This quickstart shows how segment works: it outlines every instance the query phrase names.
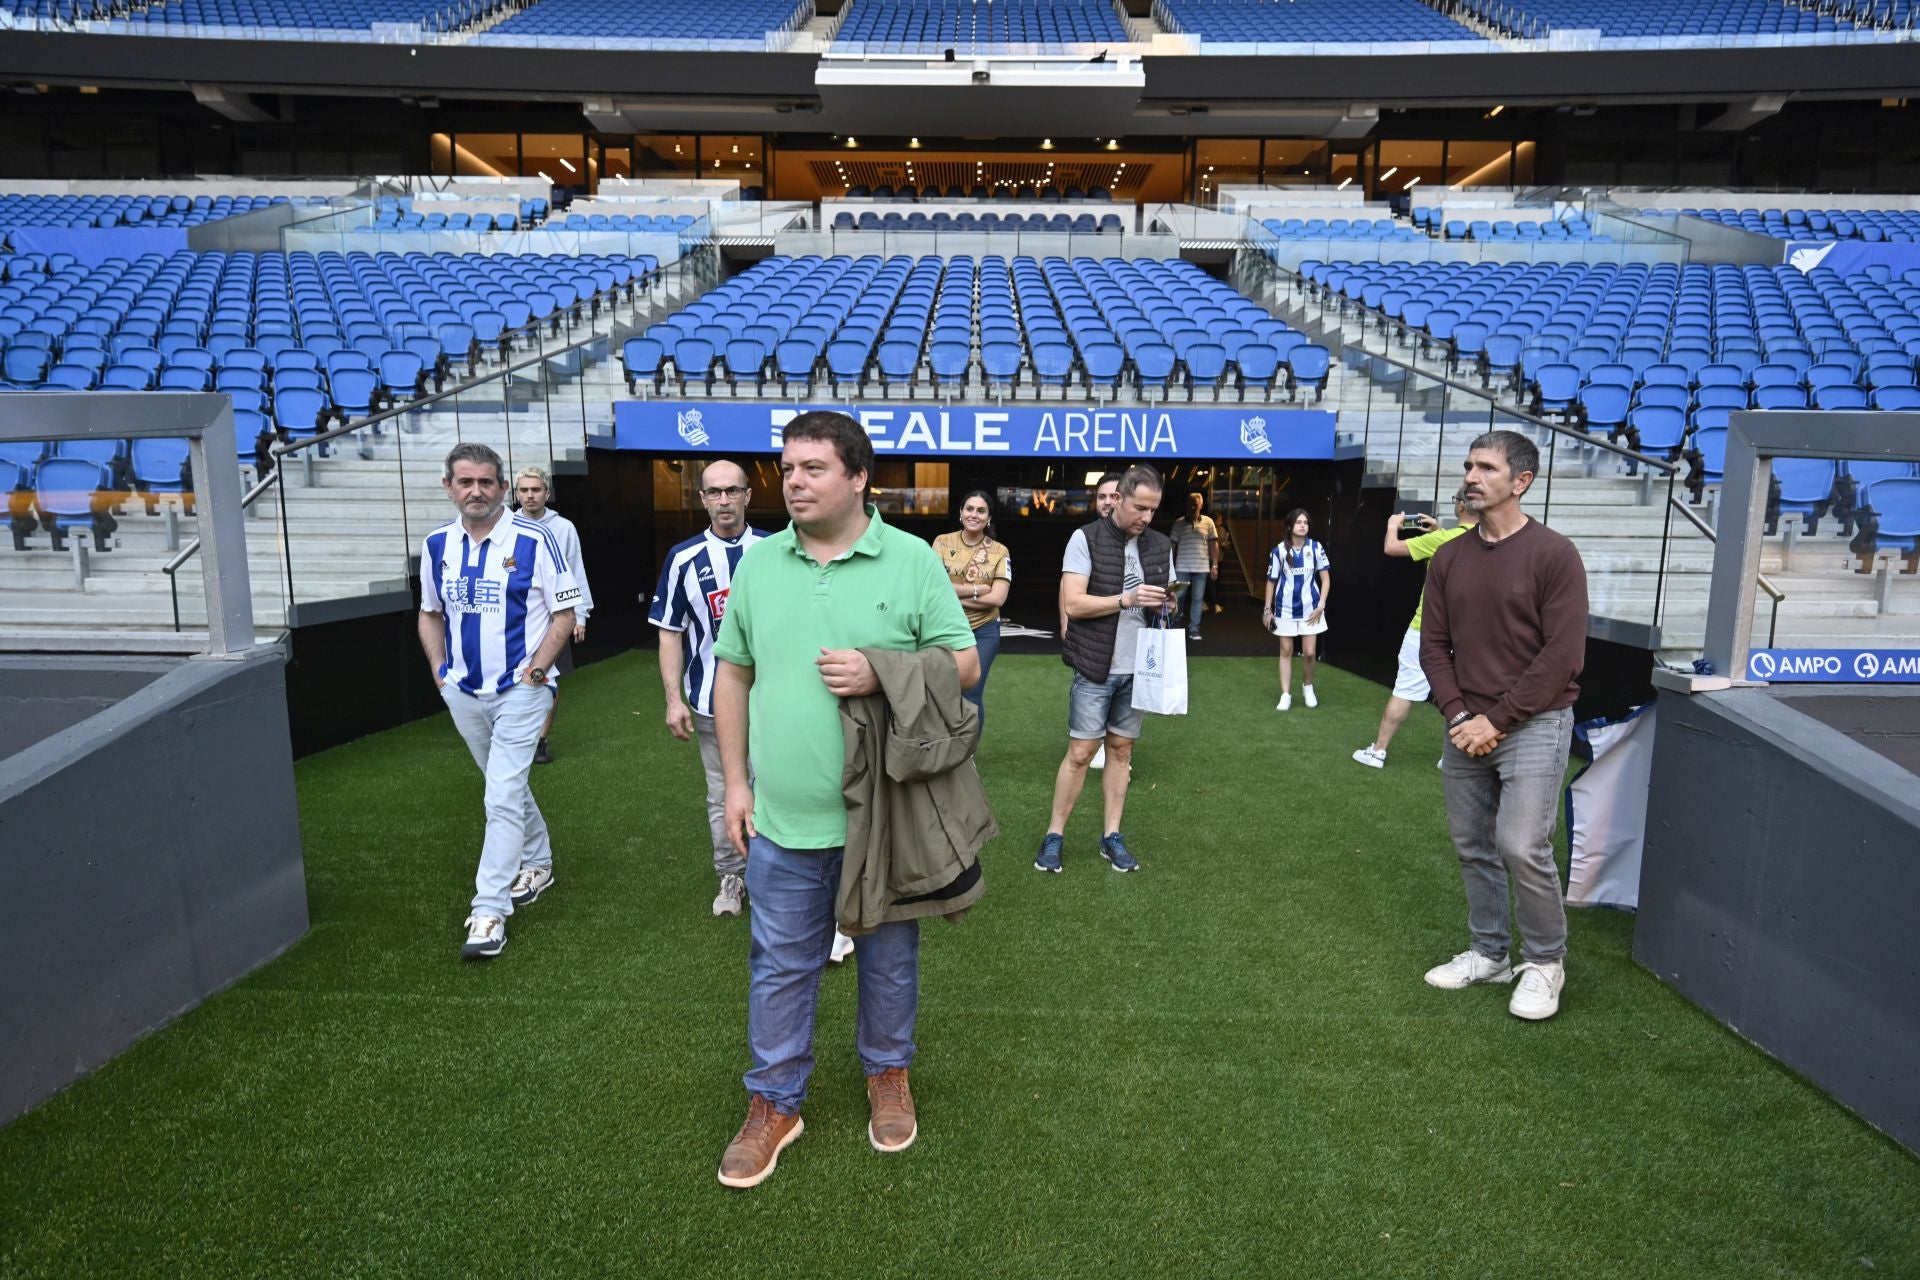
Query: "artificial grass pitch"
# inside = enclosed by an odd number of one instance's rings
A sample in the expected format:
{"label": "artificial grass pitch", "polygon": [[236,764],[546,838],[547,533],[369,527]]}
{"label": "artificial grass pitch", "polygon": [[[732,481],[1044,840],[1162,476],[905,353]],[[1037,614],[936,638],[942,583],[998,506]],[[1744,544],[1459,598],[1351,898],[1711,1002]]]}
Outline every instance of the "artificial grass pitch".
{"label": "artificial grass pitch", "polygon": [[487,965],[456,958],[481,830],[479,776],[444,715],[321,755],[299,766],[313,932],[291,952],[0,1133],[0,1276],[1246,1276],[1811,1276],[1920,1274],[1920,1163],[1693,1008],[1630,961],[1631,915],[1576,911],[1562,1014],[1536,1026],[1506,1014],[1507,987],[1436,992],[1420,974],[1466,945],[1463,898],[1441,811],[1438,717],[1420,709],[1378,772],[1347,759],[1370,739],[1385,692],[1323,668],[1318,709],[1277,714],[1270,660],[1196,658],[1190,716],[1147,720],[1125,826],[1143,870],[1118,876],[1096,857],[1097,778],[1069,828],[1064,876],[1030,870],[1063,745],[1067,672],[1054,658],[1004,656],[993,673],[982,767],[1005,834],[987,852],[988,895],[966,922],[925,926],[916,1147],[885,1158],[871,1151],[853,1036],[853,964],[826,974],[806,1132],[757,1191],[723,1190],[714,1169],[744,1110],[747,921],[715,919],[698,753],[667,736],[653,654],[636,651],[568,679],[550,765],[534,773],[557,851],[555,889],[511,920],[509,948]]}

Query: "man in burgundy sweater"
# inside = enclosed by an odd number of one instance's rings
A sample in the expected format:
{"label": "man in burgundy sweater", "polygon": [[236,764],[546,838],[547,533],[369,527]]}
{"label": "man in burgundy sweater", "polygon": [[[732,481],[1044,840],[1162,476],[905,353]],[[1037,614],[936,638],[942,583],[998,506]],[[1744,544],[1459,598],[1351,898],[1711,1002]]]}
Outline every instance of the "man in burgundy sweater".
{"label": "man in burgundy sweater", "polygon": [[[1465,466],[1465,505],[1480,517],[1476,530],[1442,547],[1433,557],[1425,589],[1420,661],[1449,730],[1443,763],[1445,801],[1469,907],[1470,949],[1425,973],[1427,983],[1447,990],[1519,979],[1508,1006],[1514,1016],[1537,1021],[1556,1014],[1563,983],[1567,932],[1561,884],[1551,848],[1584,654],[1588,612],[1586,575],[1578,552],[1567,538],[1524,515],[1519,504],[1539,469],[1538,450],[1524,435],[1494,430],[1473,440]],[[1522,964],[1510,966],[1509,882],[1522,939]]]}

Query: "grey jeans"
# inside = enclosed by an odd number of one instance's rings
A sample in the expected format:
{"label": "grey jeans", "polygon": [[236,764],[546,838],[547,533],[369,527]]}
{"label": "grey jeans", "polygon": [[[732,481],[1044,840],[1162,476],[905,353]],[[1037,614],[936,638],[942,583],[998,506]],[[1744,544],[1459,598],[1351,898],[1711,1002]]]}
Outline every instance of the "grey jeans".
{"label": "grey jeans", "polygon": [[1528,963],[1561,960],[1566,953],[1567,929],[1562,888],[1551,848],[1572,734],[1573,711],[1569,708],[1542,713],[1512,729],[1488,756],[1470,757],[1447,741],[1442,762],[1445,800],[1451,833],[1459,858],[1468,907],[1472,950],[1493,959],[1505,959],[1510,946],[1509,884],[1522,940],[1522,959]]}
{"label": "grey jeans", "polygon": [[713,847],[713,864],[717,875],[742,874],[747,861],[734,847],[728,836],[725,821],[725,778],[714,719],[695,712],[693,716],[698,744],[706,779],[706,801]]}

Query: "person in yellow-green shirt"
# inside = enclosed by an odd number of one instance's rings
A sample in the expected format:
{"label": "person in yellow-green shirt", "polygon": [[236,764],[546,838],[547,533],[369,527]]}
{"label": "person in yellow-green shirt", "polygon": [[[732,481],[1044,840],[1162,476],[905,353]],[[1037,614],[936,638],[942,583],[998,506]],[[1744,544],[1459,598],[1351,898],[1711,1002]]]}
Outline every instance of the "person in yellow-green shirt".
{"label": "person in yellow-green shirt", "polygon": [[[1420,645],[1424,594],[1400,646],[1395,684],[1373,742],[1353,753],[1352,760],[1372,768],[1385,768],[1390,741],[1409,716],[1414,705],[1427,700],[1431,690],[1420,663]],[[1456,525],[1443,529],[1432,516],[1397,513],[1388,518],[1383,549],[1388,556],[1406,558],[1422,563],[1429,561],[1439,548],[1473,528],[1474,514],[1465,506],[1463,490],[1453,496]],[[1424,531],[1410,539],[1402,539],[1402,532],[1408,524],[1416,524]]]}

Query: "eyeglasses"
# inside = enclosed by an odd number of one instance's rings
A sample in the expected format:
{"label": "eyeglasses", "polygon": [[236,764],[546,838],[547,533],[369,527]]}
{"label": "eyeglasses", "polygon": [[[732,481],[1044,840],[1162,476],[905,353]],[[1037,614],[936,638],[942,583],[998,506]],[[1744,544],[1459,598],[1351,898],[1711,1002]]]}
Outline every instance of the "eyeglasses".
{"label": "eyeglasses", "polygon": [[710,499],[739,499],[747,497],[751,492],[749,488],[743,487],[711,487],[698,490],[701,496]]}

